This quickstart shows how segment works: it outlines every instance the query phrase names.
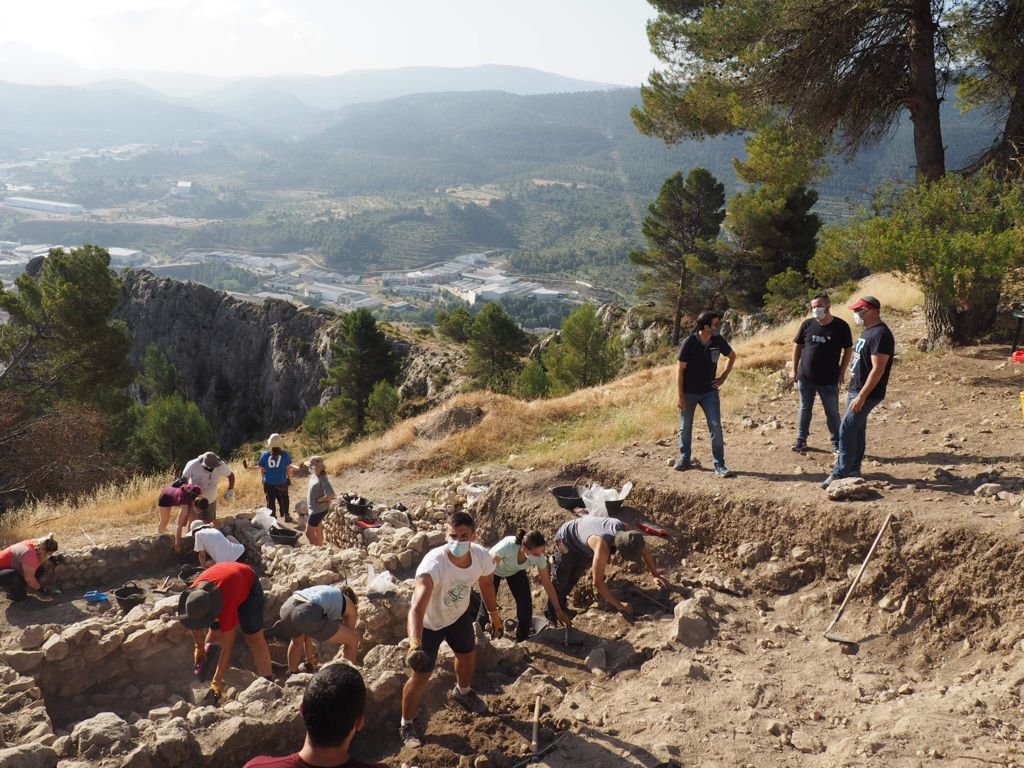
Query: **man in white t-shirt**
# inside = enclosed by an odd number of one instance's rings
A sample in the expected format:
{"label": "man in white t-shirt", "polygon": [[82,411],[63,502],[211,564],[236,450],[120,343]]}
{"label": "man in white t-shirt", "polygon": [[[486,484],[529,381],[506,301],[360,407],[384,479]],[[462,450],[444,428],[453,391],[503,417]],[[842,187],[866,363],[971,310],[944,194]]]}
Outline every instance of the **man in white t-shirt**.
{"label": "man in white t-shirt", "polygon": [[187,482],[199,485],[202,490],[202,495],[208,500],[209,504],[203,517],[208,523],[216,519],[217,493],[219,481],[223,478],[228,479],[228,487],[224,496],[225,501],[230,502],[234,497],[234,489],[235,477],[229,466],[213,452],[207,452],[186,463],[181,475]]}
{"label": "man in white t-shirt", "polygon": [[245,551],[244,545],[237,541],[234,537],[226,536],[212,524],[199,520],[191,522],[189,530],[194,540],[194,550],[198,555],[200,565],[204,568],[213,563],[234,562],[239,561]]}
{"label": "man in white t-shirt", "polygon": [[475,664],[475,638],[470,600],[473,587],[478,588],[489,613],[494,636],[500,636],[503,626],[496,602],[492,574],[496,567],[488,551],[475,542],[475,520],[464,511],[448,514],[446,522],[447,543],[426,553],[416,572],[416,583],[408,617],[409,652],[405,661],[413,671],[403,690],[400,736],[406,747],[415,748],[420,746],[413,719],[434,667],[441,642],[446,642],[454,653],[457,683],[451,695],[455,702],[472,711],[483,712],[487,708],[471,688]]}

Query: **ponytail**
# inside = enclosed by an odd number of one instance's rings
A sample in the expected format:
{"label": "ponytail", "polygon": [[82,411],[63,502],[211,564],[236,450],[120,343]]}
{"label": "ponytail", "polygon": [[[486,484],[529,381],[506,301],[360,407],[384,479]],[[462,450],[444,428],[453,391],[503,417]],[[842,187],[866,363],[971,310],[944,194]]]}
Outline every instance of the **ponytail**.
{"label": "ponytail", "polygon": [[534,530],[527,533],[520,529],[519,534],[520,543],[530,550],[545,546],[546,542],[544,535],[539,530]]}
{"label": "ponytail", "polygon": [[58,550],[58,544],[53,533],[50,533],[46,536],[36,540],[37,549],[41,547],[45,552],[53,552]]}
{"label": "ponytail", "polygon": [[515,537],[515,543],[521,546],[527,534],[526,529],[522,528],[517,530]]}
{"label": "ponytail", "polygon": [[358,599],[354,591],[351,587],[347,585],[341,588],[342,594],[354,605],[358,605]]}

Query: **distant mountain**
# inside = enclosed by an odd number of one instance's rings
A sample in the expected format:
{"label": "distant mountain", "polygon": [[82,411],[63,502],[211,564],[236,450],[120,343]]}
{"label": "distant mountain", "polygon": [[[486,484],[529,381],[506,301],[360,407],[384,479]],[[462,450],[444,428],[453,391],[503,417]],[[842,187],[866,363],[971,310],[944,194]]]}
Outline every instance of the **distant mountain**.
{"label": "distant mountain", "polygon": [[283,138],[304,137],[322,130],[333,121],[333,113],[313,106],[292,93],[289,89],[270,85],[264,82],[246,80],[220,90],[210,95],[196,98],[190,102],[204,109],[240,120]]}
{"label": "distant mountain", "polygon": [[0,83],[0,153],[22,149],[53,149],[106,146],[124,143],[169,143],[196,140],[251,141],[263,138],[263,134],[253,127],[221,115],[123,90],[90,87],[41,86]]}

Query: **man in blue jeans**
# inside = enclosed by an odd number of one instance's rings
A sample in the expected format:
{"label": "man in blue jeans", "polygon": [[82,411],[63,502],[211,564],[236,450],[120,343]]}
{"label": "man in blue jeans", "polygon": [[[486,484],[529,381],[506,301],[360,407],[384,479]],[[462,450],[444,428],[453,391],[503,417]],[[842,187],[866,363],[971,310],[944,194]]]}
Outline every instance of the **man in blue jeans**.
{"label": "man in blue jeans", "polygon": [[855,312],[855,323],[864,327],[856,345],[850,367],[851,378],[845,415],[840,425],[838,460],[830,475],[822,482],[822,488],[827,488],[834,480],[846,477],[859,477],[866,448],[866,426],[869,413],[884,399],[894,357],[895,343],[892,331],[880,320],[880,302],[873,296],[864,296],[848,308]]}
{"label": "man in blue jeans", "polygon": [[[706,311],[697,316],[695,332],[682,341],[678,357],[677,387],[678,391],[678,406],[680,413],[679,458],[673,468],[679,471],[691,469],[691,447],[693,420],[698,404],[703,411],[710,431],[715,473],[721,477],[731,477],[735,474],[726,467],[724,456],[724,441],[720,408],[719,389],[726,380],[735,363],[736,355],[726,340],[718,334],[722,314],[712,311]],[[722,355],[727,356],[727,365],[721,376],[717,376],[717,364]]]}
{"label": "man in blue jeans", "polygon": [[830,298],[824,293],[819,293],[811,299],[812,316],[803,322],[794,339],[793,368],[792,372],[800,397],[797,439],[791,449],[802,454],[806,449],[815,397],[820,397],[825,413],[827,426],[834,452],[838,452],[840,414],[838,397],[845,370],[851,358],[853,345],[850,327],[845,321],[830,314]]}

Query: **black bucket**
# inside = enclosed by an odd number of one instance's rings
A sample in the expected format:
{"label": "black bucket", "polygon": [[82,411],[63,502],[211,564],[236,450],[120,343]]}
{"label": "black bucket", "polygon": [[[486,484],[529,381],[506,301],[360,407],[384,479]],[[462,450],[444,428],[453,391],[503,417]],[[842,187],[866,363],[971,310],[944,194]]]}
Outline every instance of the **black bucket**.
{"label": "black bucket", "polygon": [[114,590],[113,594],[120,609],[125,613],[138,606],[144,601],[148,591],[139,586],[133,581],[128,581],[118,589]]}
{"label": "black bucket", "polygon": [[365,498],[359,497],[345,499],[346,510],[350,513],[362,517],[367,515],[371,507],[371,502]]}
{"label": "black bucket", "polygon": [[583,502],[577,489],[575,486],[559,486],[550,489],[550,493],[554,496],[559,507],[570,511],[583,506]]}
{"label": "black bucket", "polygon": [[192,565],[185,565],[179,570],[178,578],[187,584],[191,584],[197,576],[205,570],[203,567]]}
{"label": "black bucket", "polygon": [[275,526],[270,529],[269,533],[273,541],[278,544],[290,546],[294,546],[297,544],[300,534],[298,531]]}

